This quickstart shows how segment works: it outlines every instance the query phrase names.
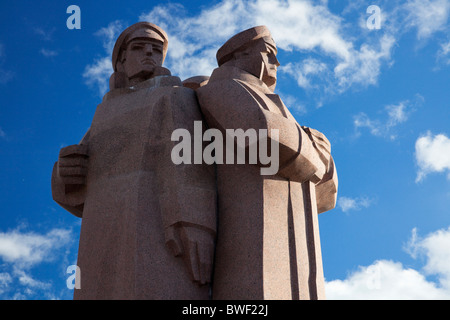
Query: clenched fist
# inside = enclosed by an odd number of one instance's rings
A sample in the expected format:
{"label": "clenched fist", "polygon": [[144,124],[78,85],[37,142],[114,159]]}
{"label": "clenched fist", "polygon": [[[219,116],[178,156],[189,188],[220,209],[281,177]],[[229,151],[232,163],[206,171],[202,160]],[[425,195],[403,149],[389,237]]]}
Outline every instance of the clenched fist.
{"label": "clenched fist", "polygon": [[57,171],[59,176],[65,185],[85,185],[86,181],[88,160],[88,150],[87,145],[71,145],[61,149],[59,155]]}

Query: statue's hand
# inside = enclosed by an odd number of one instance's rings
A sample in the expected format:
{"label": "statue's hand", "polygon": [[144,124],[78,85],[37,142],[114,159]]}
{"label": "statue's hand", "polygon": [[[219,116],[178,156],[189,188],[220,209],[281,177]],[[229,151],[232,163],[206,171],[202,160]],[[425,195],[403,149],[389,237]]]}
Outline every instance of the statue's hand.
{"label": "statue's hand", "polygon": [[211,278],[214,255],[214,235],[210,232],[204,229],[193,226],[170,226],[166,231],[166,242],[173,254],[176,256],[182,255],[184,259],[189,272],[194,282],[197,282],[202,285],[211,282]]}
{"label": "statue's hand", "polygon": [[69,185],[84,185],[86,182],[87,169],[88,161],[88,151],[86,145],[70,145],[60,150],[57,169],[59,177],[61,178],[64,184]]}
{"label": "statue's hand", "polygon": [[311,140],[312,141],[316,144],[316,148],[320,151],[323,157],[324,158],[325,158],[328,162],[331,155],[331,145],[329,141],[324,134],[320,132],[317,130],[307,127],[302,126],[304,127],[302,127],[309,136]]}

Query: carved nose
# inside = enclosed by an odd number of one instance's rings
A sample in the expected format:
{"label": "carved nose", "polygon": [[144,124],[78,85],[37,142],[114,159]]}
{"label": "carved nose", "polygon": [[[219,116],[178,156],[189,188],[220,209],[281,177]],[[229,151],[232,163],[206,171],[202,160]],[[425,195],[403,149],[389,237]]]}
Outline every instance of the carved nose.
{"label": "carved nose", "polygon": [[272,61],[271,62],[277,66],[277,67],[281,65],[280,64],[276,56],[277,55],[272,55],[272,59],[271,59]]}
{"label": "carved nose", "polygon": [[151,55],[153,51],[152,49],[152,45],[148,44],[150,45],[146,45],[144,49],[145,50],[145,54],[147,55]]}

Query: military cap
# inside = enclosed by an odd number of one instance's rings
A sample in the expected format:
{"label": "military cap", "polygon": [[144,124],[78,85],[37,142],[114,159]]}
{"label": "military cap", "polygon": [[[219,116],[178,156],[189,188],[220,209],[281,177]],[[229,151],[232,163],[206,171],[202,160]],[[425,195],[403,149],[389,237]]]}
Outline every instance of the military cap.
{"label": "military cap", "polygon": [[216,58],[219,66],[230,59],[235,52],[242,47],[252,41],[262,38],[267,42],[272,43],[275,48],[275,44],[271,36],[269,29],[265,26],[258,26],[243,31],[235,35],[223,44],[221,48],[217,51]]}
{"label": "military cap", "polygon": [[118,38],[113,49],[112,60],[114,71],[117,71],[116,65],[122,50],[126,49],[126,47],[131,40],[138,38],[148,38],[155,39],[163,43],[163,62],[167,52],[168,43],[168,39],[167,35],[163,29],[154,24],[147,22],[139,22],[132,25],[123,31]]}

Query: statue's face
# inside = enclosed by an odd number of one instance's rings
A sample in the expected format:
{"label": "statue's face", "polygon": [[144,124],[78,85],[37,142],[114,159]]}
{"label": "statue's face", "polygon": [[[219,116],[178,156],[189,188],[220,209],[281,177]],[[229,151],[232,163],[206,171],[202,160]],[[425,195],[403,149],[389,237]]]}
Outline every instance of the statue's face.
{"label": "statue's face", "polygon": [[144,38],[140,39],[133,39],[127,46],[123,62],[124,70],[129,79],[140,78],[144,80],[150,78],[152,75],[156,66],[162,66],[163,58],[163,43],[157,40],[149,38],[147,39]]}
{"label": "statue's face", "polygon": [[272,91],[275,89],[277,77],[277,68],[280,64],[276,57],[277,50],[274,42],[269,39],[267,41],[264,39],[259,39],[252,43],[244,49],[237,52],[235,54],[234,60],[230,60],[229,63],[250,73],[262,80]]}
{"label": "statue's face", "polygon": [[265,42],[266,50],[262,51],[261,55],[264,66],[262,77],[263,82],[265,82],[268,87],[274,88],[276,84],[277,74],[277,68],[280,64],[276,57],[276,48],[272,43]]}

